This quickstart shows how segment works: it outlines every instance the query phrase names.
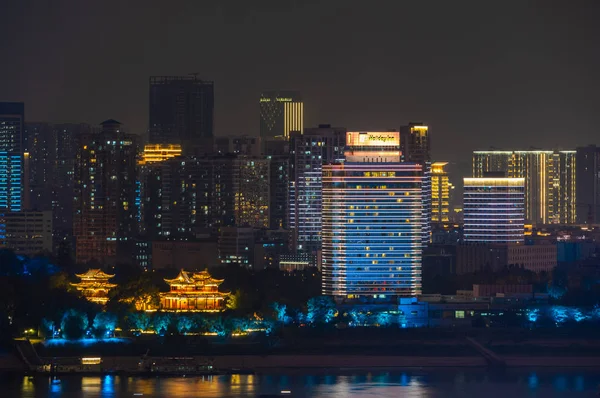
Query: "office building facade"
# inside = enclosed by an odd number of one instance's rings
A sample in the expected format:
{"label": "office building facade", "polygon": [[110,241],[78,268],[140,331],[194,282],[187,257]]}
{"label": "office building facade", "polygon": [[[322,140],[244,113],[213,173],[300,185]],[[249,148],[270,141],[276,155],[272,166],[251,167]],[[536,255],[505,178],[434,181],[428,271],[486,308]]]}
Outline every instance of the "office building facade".
{"label": "office building facade", "polygon": [[344,158],[344,150],[346,143],[346,129],[333,127],[326,125],[322,125],[316,128],[306,128],[304,134],[293,133],[290,139],[290,188],[289,195],[290,227],[293,231],[293,245],[295,251],[314,253],[321,249],[322,178],[322,167],[323,163],[341,162]]}
{"label": "office building facade", "polygon": [[40,254],[47,254],[51,253],[53,249],[52,232],[52,215],[51,211],[21,211],[17,212],[0,212],[0,248],[11,249],[18,255],[32,256]]}
{"label": "office building facade", "polygon": [[131,238],[137,234],[137,215],[136,200],[137,178],[136,173],[137,151],[137,136],[123,132],[121,124],[114,120],[108,120],[102,123],[102,131],[98,133],[85,134],[80,137],[75,163],[74,178],[74,234],[76,242],[76,262],[84,263],[94,260],[101,263],[114,264],[121,258],[129,261],[131,254],[127,252]]}
{"label": "office building facade", "polygon": [[194,76],[152,76],[149,80],[149,144],[180,144],[185,154],[212,153],[212,142],[214,130],[214,83],[210,81],[203,81]]}
{"label": "office building facade", "polygon": [[464,217],[464,241],[468,243],[477,243],[520,244],[524,242],[524,201],[525,197],[524,178],[490,177],[464,178],[464,195],[463,199]]}
{"label": "office building facade", "polygon": [[575,151],[568,150],[562,151],[543,151],[539,150],[519,151],[506,151],[493,150],[489,151],[473,151],[473,177],[481,177],[488,172],[504,172],[508,177],[525,179],[525,217],[528,222],[535,224],[543,224],[558,223],[565,224],[574,223],[576,219],[576,181],[575,177],[576,165]]}
{"label": "office building facade", "polygon": [[168,237],[177,238],[187,238],[204,234],[216,234],[218,229],[223,226],[248,226],[256,228],[268,228],[270,221],[270,159],[263,157],[251,157],[231,155],[223,156],[189,157],[182,156],[147,165],[141,168],[141,194],[143,234],[152,239]]}
{"label": "office building facade", "polygon": [[304,110],[301,94],[297,91],[266,91],[261,93],[259,101],[260,111],[260,135],[261,139],[265,139],[277,137],[288,139],[291,131],[297,131],[302,132],[304,129],[304,120],[303,116]]}
{"label": "office building facade", "polygon": [[406,162],[421,164],[423,167],[423,181],[422,185],[423,189],[423,242],[424,246],[428,245],[431,239],[432,208],[431,163],[429,127],[421,122],[410,122],[408,125],[400,127],[400,145],[402,160]]}
{"label": "office building facade", "polygon": [[399,132],[348,132],[347,140],[346,160],[342,163],[324,164],[323,169],[323,250],[322,254],[323,294],[348,299],[363,297],[386,299],[393,297],[415,297],[421,293],[422,231],[422,187],[423,173],[421,164],[400,162]]}
{"label": "office building facade", "polygon": [[450,190],[451,188],[447,171],[445,169],[448,163],[446,162],[434,162],[431,166],[431,220],[433,224],[444,226],[450,224],[449,215]]}
{"label": "office building facade", "polygon": [[0,210],[19,211],[23,209],[24,194],[23,190],[24,180],[23,176],[24,168],[25,130],[24,129],[25,120],[24,109],[24,104],[16,102],[0,102]]}
{"label": "office building facade", "polygon": [[600,147],[593,145],[583,147],[576,148],[576,164],[577,196],[577,224],[596,224],[600,223]]}

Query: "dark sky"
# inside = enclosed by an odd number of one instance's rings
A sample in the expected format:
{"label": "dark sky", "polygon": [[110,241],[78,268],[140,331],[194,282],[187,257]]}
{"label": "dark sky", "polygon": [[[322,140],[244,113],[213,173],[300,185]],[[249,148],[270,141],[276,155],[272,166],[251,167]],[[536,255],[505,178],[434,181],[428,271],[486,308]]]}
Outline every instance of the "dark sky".
{"label": "dark sky", "polygon": [[147,129],[148,75],[199,73],[199,77],[216,82],[216,134],[258,133],[258,93],[264,89],[301,89],[305,100],[305,124],[329,123],[359,130],[396,128],[410,120],[429,122],[435,159],[470,163],[473,148],[504,147],[568,147],[600,141],[600,1],[500,1],[300,0],[296,1],[226,0],[148,0],[144,1],[56,0],[49,1],[1,0],[0,5],[0,100],[25,101],[28,121],[83,121],[95,124],[110,117],[124,122],[130,132],[142,133]]}

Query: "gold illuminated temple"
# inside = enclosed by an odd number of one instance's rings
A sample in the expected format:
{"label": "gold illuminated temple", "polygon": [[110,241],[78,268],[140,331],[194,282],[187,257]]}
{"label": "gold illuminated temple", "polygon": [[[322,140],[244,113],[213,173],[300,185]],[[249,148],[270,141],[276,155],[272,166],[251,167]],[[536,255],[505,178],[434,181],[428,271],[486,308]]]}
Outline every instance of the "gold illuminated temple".
{"label": "gold illuminated temple", "polygon": [[99,269],[89,269],[85,274],[75,274],[82,281],[70,284],[75,287],[78,291],[82,292],[82,294],[87,300],[95,303],[104,305],[108,300],[108,292],[118,285],[110,283],[107,281],[115,276],[108,274]]}
{"label": "gold illuminated temple", "polygon": [[225,310],[224,300],[230,294],[217,291],[219,286],[224,280],[214,279],[206,270],[190,274],[182,269],[175,279],[165,279],[165,282],[170,285],[170,291],[165,293],[160,293],[160,307],[162,311],[189,312],[213,312]]}

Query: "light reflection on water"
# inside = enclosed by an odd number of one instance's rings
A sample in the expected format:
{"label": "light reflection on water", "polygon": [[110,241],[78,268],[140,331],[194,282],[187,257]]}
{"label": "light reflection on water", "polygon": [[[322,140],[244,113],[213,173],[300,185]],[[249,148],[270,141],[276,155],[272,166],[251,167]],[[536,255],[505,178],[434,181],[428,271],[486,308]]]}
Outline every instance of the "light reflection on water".
{"label": "light reflection on water", "polygon": [[136,377],[109,375],[101,376],[62,376],[57,380],[47,377],[0,377],[0,395],[5,398],[46,396],[59,398],[66,397],[167,397],[171,398],[196,397],[258,397],[262,394],[277,394],[284,390],[292,391],[291,397],[423,397],[428,398],[449,397],[558,397],[597,396],[600,374],[592,371],[509,371],[502,373],[489,373],[484,370],[442,370],[395,372],[348,372],[338,375],[321,373],[317,374],[295,373],[285,374],[182,377]]}

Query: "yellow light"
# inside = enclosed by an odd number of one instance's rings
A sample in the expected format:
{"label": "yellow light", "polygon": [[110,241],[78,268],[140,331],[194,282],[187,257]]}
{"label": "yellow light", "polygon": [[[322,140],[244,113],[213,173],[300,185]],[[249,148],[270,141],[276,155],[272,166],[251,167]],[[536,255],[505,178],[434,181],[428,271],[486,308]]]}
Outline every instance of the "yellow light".
{"label": "yellow light", "polygon": [[524,178],[513,178],[501,177],[495,178],[491,177],[475,178],[468,178],[464,177],[464,185],[467,186],[524,186]]}
{"label": "yellow light", "polygon": [[81,360],[82,365],[96,365],[101,363],[102,361],[103,360],[99,357],[82,357]]}
{"label": "yellow light", "polygon": [[181,155],[182,149],[180,144],[145,144],[140,164],[153,163],[164,161]]}
{"label": "yellow light", "polygon": [[400,132],[347,132],[346,135],[347,146],[396,146],[400,145]]}

